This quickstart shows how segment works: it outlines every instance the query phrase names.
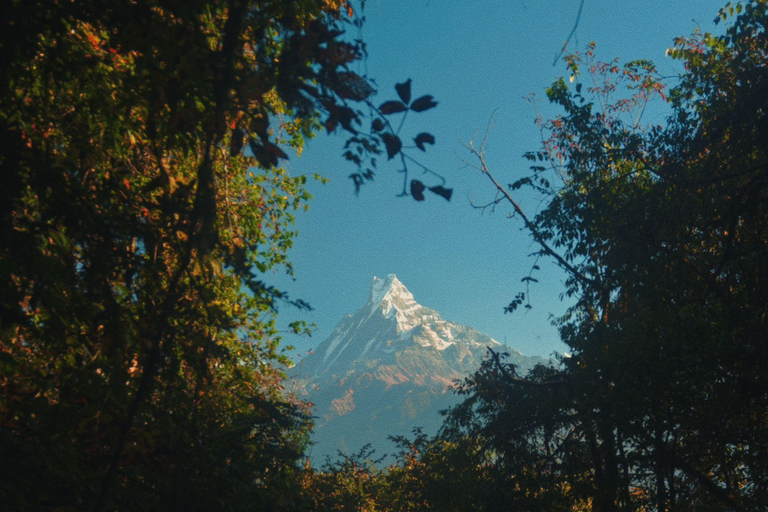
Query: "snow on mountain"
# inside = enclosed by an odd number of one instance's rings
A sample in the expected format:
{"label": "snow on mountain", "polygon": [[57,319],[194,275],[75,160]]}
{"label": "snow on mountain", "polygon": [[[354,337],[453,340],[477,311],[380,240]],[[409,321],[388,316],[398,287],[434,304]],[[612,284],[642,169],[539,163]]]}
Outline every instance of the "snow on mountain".
{"label": "snow on mountain", "polygon": [[445,321],[437,312],[417,303],[413,296],[393,273],[382,279],[374,277],[367,303],[354,314],[345,316],[330,335],[314,352],[322,359],[310,358],[305,361],[304,373],[311,371],[315,379],[323,373],[341,371],[357,361],[376,354],[392,353],[414,343],[425,348],[429,347],[442,351],[453,345],[459,340],[480,347],[490,346],[495,347],[501,345],[491,338],[480,334],[467,336],[468,328]]}
{"label": "snow on mountain", "polygon": [[312,458],[320,462],[324,456],[334,456],[339,449],[351,454],[369,442],[381,453],[389,450],[387,436],[392,435],[408,435],[414,427],[424,427],[426,432],[435,433],[442,419],[438,412],[458,402],[452,391],[455,381],[467,377],[477,369],[490,348],[509,352],[512,360],[524,369],[544,360],[540,358],[528,358],[475,329],[444,320],[439,313],[420,304],[393,273],[383,278],[373,278],[367,303],[352,315],[345,315],[327,339],[290,372],[299,390],[315,405],[316,425]]}

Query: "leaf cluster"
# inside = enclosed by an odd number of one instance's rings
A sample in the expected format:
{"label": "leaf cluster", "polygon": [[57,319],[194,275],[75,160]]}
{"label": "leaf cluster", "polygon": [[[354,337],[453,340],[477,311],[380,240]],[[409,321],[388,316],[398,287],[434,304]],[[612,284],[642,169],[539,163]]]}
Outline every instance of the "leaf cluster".
{"label": "leaf cluster", "polygon": [[[528,155],[532,173],[505,187],[485,165],[483,148],[469,147],[480,160],[479,169],[493,182],[498,197],[492,204],[508,203],[538,246],[536,262],[550,258],[568,274],[565,293],[574,298],[574,306],[557,323],[569,351],[550,366],[538,366],[524,376],[500,354],[492,352],[479,371],[458,387],[465,401],[448,412],[442,432],[430,440],[416,432],[414,440],[401,439],[400,461],[387,473],[401,492],[389,500],[406,510],[451,510],[455,489],[473,498],[464,508],[486,510],[601,511],[759,511],[768,508],[766,452],[768,403],[766,355],[768,291],[768,177],[767,126],[768,3],[758,0],[726,5],[718,19],[731,22],[722,36],[698,33],[679,39],[669,53],[687,69],[675,84],[664,84],[649,61],[601,63],[594,58],[594,45],[565,59],[572,78],[558,80],[546,93],[563,114],[540,124],[544,147]],[[664,101],[671,112],[664,126],[645,126],[640,122],[647,103],[654,98]],[[529,217],[511,194],[525,189],[541,196],[544,207]],[[517,295],[507,308],[510,312],[527,303],[528,291]],[[536,283],[530,273],[523,282]]]}
{"label": "leaf cluster", "polygon": [[307,306],[267,284],[268,272],[293,272],[286,254],[294,240],[293,212],[307,204],[306,177],[294,177],[278,165],[318,128],[325,112],[342,125],[353,122],[348,103],[361,101],[374,92],[368,82],[348,68],[363,55],[362,43],[346,40],[343,29],[358,22],[348,2],[263,2],[232,0],[78,2],[13,2],[4,9],[0,36],[0,355],[0,456],[4,460],[0,498],[7,510],[106,510],[293,508],[283,494],[308,439],[308,406],[282,392],[282,366],[288,363],[274,319],[280,305]]}

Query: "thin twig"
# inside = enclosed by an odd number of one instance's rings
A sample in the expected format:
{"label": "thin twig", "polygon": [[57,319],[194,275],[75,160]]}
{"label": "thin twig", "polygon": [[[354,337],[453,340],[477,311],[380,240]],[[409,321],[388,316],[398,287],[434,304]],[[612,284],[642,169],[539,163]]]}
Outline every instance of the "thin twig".
{"label": "thin twig", "polygon": [[549,245],[541,234],[536,226],[529,218],[521,207],[509,193],[506,188],[499,183],[491,173],[486,163],[484,149],[491,126],[490,120],[489,124],[480,147],[476,148],[473,141],[465,145],[475,156],[478,160],[480,164],[479,168],[482,173],[486,175],[493,184],[499,193],[503,195],[506,200],[513,208],[516,214],[518,214],[536,242],[542,247],[543,252],[553,257],[563,269],[567,271],[575,278],[584,284],[592,285],[597,284],[597,281],[586,276],[553,249]]}
{"label": "thin twig", "polygon": [[559,59],[564,53],[579,24],[582,11],[586,0],[581,0],[579,8],[575,22],[571,31],[562,48],[560,52],[556,54],[555,58],[553,62],[554,67]]}

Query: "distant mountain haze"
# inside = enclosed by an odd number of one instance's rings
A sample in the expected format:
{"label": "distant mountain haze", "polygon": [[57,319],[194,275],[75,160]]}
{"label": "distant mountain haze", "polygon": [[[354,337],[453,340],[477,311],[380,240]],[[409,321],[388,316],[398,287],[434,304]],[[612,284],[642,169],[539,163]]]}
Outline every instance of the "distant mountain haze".
{"label": "distant mountain haze", "polygon": [[313,402],[316,418],[310,457],[316,465],[323,463],[328,455],[334,459],[340,451],[349,454],[357,453],[365,444],[371,444],[378,456],[393,452],[395,447],[387,437],[392,435],[410,435],[415,427],[421,427],[427,435],[436,433],[443,421],[439,411],[458,403],[460,398],[452,392],[455,382],[472,374],[488,354],[488,349],[510,353],[509,361],[518,365],[523,372],[546,359],[538,357],[527,357],[475,329],[444,320],[439,313],[420,304],[393,273],[382,279],[374,277],[368,302],[354,314],[343,317],[330,336],[288,372],[301,397]]}

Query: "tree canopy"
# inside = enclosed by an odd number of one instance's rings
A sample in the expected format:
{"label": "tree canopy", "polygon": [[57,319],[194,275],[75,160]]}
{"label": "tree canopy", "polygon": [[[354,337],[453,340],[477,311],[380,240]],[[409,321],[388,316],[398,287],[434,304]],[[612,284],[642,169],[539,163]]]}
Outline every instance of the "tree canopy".
{"label": "tree canopy", "polygon": [[0,499],[9,510],[140,510],[165,509],[208,510],[287,506],[286,477],[305,447],[308,416],[305,406],[282,393],[280,364],[286,363],[273,317],[281,300],[305,307],[264,283],[260,275],[276,267],[292,271],[286,255],[294,237],[292,212],[306,204],[305,177],[292,177],[278,164],[324,124],[340,123],[353,132],[362,115],[350,106],[375,92],[367,80],[349,69],[364,53],[362,42],[344,36],[344,30],[361,21],[346,1],[155,0],[146,2],[54,1],[5,4],[0,31],[0,293],[0,451],[3,461]]}
{"label": "tree canopy", "polygon": [[[727,5],[718,17],[729,24],[721,36],[698,33],[677,40],[669,55],[683,63],[683,74],[669,88],[650,61],[598,61],[594,44],[566,58],[569,75],[547,89],[548,99],[562,111],[557,118],[539,121],[544,143],[541,149],[528,154],[532,172],[508,184],[487,166],[484,146],[469,146],[497,195],[492,205],[507,204],[538,245],[534,266],[506,311],[529,305],[529,286],[534,286],[541,261],[550,259],[568,274],[564,292],[575,303],[559,323],[561,337],[571,350],[553,366],[540,366],[524,376],[500,354],[492,352],[479,371],[459,387],[465,401],[448,412],[442,432],[432,440],[417,434],[413,440],[399,439],[403,451],[397,464],[377,477],[387,498],[379,502],[382,510],[461,510],[592,511],[760,511],[768,508],[768,423],[768,294],[768,121],[768,3],[758,0]],[[643,125],[642,115],[652,100],[665,103],[671,113],[664,125]],[[516,197],[526,188],[543,199],[543,208],[529,216]]]}
{"label": "tree canopy", "polygon": [[[767,111],[768,5],[762,0],[726,6],[719,17],[730,24],[722,36],[698,33],[678,40],[669,53],[684,64],[684,74],[668,91],[650,62],[599,62],[592,46],[566,59],[571,79],[560,79],[547,90],[548,99],[563,110],[561,116],[539,123],[544,135],[543,149],[526,155],[533,163],[531,174],[507,186],[486,166],[484,148],[470,146],[497,192],[497,203],[508,203],[540,248],[536,256],[551,259],[568,273],[565,291],[576,303],[559,323],[562,338],[571,350],[556,369],[541,367],[522,377],[496,353],[462,388],[467,400],[450,413],[444,434],[448,440],[481,439],[504,509],[624,511],[763,510],[768,506],[766,461],[768,396],[767,370],[768,196]],[[654,95],[667,101],[672,113],[664,126],[642,126],[641,114]],[[546,205],[535,215],[527,215],[515,198],[516,190],[528,187],[543,197]],[[524,291],[506,307],[509,312],[528,302]],[[538,263],[524,282],[534,283]],[[487,499],[491,511],[499,499]]]}
{"label": "tree canopy", "polygon": [[[730,24],[722,35],[699,34],[677,40],[670,54],[685,66],[679,80],[668,89],[650,61],[599,62],[593,46],[566,59],[570,77],[555,82],[546,93],[563,114],[540,122],[544,147],[529,154],[531,174],[508,184],[486,166],[484,147],[471,146],[482,172],[539,246],[536,260],[550,258],[568,274],[564,292],[576,302],[558,325],[570,352],[556,367],[541,366],[524,376],[495,352],[460,388],[466,400],[450,412],[438,438],[399,439],[399,463],[379,471],[363,453],[317,471],[297,464],[307,443],[308,407],[282,392],[280,365],[286,362],[274,320],[279,304],[307,305],[265,284],[261,274],[280,267],[290,272],[293,211],[306,205],[305,177],[291,177],[279,164],[317,130],[341,128],[351,134],[344,157],[359,167],[351,176],[356,187],[373,178],[377,155],[412,163],[390,118],[435,107],[431,94],[412,99],[410,80],[396,85],[397,99],[372,105],[372,84],[349,67],[366,54],[362,41],[346,38],[343,30],[362,21],[347,2],[216,0],[125,2],[14,2],[4,11],[0,34],[0,451],[0,499],[12,510],[245,510],[330,510],[755,511],[768,509],[768,153],[768,2],[756,0],[726,6],[719,17]],[[451,199],[442,177],[431,187],[404,174],[403,193],[421,201],[426,191]],[[665,125],[643,126],[642,113],[654,97],[667,103],[672,112]],[[545,207],[529,216],[515,199],[522,188],[541,195]],[[506,311],[529,305],[527,288],[511,301]],[[423,131],[412,138],[420,151],[436,141]],[[366,127],[358,105],[368,106],[374,118]],[[523,285],[536,283],[537,262]]]}

